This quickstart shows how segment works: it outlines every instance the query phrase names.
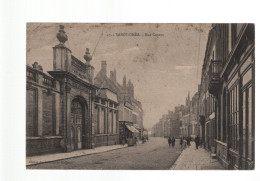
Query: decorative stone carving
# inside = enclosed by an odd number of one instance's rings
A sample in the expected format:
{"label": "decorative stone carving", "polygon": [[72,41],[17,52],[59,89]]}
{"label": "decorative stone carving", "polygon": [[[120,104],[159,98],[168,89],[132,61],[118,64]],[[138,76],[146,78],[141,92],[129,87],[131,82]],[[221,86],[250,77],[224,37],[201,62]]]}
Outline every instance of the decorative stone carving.
{"label": "decorative stone carving", "polygon": [[85,53],[84,58],[87,62],[88,63],[92,60],[92,56],[90,55],[89,48],[86,48],[86,52]]}
{"label": "decorative stone carving", "polygon": [[82,86],[76,83],[72,82],[71,83],[70,85],[72,85],[70,86],[80,91],[82,91],[86,93],[90,93],[89,92],[88,88]]}
{"label": "decorative stone carving", "polygon": [[32,65],[33,68],[38,70],[42,72],[43,70],[42,66],[37,63],[39,62],[34,62]]}
{"label": "decorative stone carving", "polygon": [[60,26],[59,34],[58,32],[56,36],[57,38],[60,42],[62,44],[64,44],[68,39],[67,35],[65,34],[64,27],[65,26],[61,25]]}
{"label": "decorative stone carving", "polygon": [[71,89],[70,85],[66,85],[66,92],[69,93],[70,93]]}

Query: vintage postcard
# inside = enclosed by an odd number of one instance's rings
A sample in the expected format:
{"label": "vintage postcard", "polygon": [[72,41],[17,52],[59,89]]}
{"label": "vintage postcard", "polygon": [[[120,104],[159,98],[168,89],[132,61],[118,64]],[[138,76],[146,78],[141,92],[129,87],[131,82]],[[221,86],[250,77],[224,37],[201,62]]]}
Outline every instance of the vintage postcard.
{"label": "vintage postcard", "polygon": [[98,23],[94,24],[86,23],[27,23],[26,30],[26,163],[26,169],[122,170],[251,170],[255,167],[255,24],[234,24],[230,23],[222,24],[193,24],[132,23],[120,24]]}

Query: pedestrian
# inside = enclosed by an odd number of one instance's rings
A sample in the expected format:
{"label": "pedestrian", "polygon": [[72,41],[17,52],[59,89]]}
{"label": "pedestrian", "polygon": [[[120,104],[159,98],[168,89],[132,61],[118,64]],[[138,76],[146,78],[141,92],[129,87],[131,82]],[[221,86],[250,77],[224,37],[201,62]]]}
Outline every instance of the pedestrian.
{"label": "pedestrian", "polygon": [[180,140],[180,144],[182,150],[183,141],[183,138],[181,136]]}
{"label": "pedestrian", "polygon": [[171,145],[171,143],[172,141],[170,137],[168,139],[169,148]]}
{"label": "pedestrian", "polygon": [[172,147],[176,146],[175,145],[175,139],[173,135],[171,142],[172,142]]}
{"label": "pedestrian", "polygon": [[187,139],[186,141],[185,137],[183,137],[183,149],[186,149],[187,145]]}
{"label": "pedestrian", "polygon": [[200,137],[199,139],[198,134],[195,139],[196,148],[197,150],[200,142]]}
{"label": "pedestrian", "polygon": [[190,144],[190,138],[188,136],[186,140],[187,140],[187,145],[189,148]]}
{"label": "pedestrian", "polygon": [[142,138],[142,145],[145,141],[145,139],[143,135]]}

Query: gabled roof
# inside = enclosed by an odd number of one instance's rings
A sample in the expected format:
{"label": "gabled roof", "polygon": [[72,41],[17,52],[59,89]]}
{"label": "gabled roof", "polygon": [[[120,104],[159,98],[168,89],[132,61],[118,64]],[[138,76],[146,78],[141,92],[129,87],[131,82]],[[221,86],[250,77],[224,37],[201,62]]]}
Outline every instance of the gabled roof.
{"label": "gabled roof", "polygon": [[94,84],[98,87],[102,88],[106,88],[117,94],[118,94],[122,91],[122,87],[117,85],[117,84],[106,76],[98,77],[98,75],[97,75],[94,80]]}

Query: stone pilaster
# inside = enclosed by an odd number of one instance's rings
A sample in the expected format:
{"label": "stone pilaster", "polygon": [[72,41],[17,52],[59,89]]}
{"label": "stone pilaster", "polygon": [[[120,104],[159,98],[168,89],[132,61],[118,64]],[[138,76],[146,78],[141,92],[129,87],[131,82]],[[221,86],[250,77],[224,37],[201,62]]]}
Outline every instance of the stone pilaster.
{"label": "stone pilaster", "polygon": [[[38,89],[37,100],[38,104],[37,108],[38,106],[38,111],[37,111],[38,113],[37,118],[38,116],[37,128],[37,132],[38,136],[42,136],[43,128],[42,130],[43,126],[43,89],[39,87]],[[43,79],[43,76],[40,74],[38,74],[38,83],[42,83]]]}
{"label": "stone pilaster", "polygon": [[[61,94],[57,93],[55,95],[55,105],[56,121],[56,135],[59,135],[60,133],[60,129],[59,131],[60,125],[60,121],[61,121],[60,117],[61,109],[60,102],[61,100],[60,95]],[[55,82],[57,90],[60,91],[60,85],[58,81]]]}
{"label": "stone pilaster", "polygon": [[[93,97],[91,96],[90,97],[91,103],[90,101],[91,109],[91,121],[92,125],[91,140],[91,148],[95,148],[95,133],[96,135],[95,130],[95,124],[97,124],[95,121],[94,123],[93,116],[95,108],[94,101],[93,102]],[[91,94],[92,96],[92,89],[90,92],[90,96]],[[97,115],[96,116],[97,118]]]}
{"label": "stone pilaster", "polygon": [[66,92],[65,90],[66,98],[66,120],[65,118],[66,124],[66,133],[67,131],[66,136],[67,134],[66,138],[67,142],[66,141],[67,152],[71,152],[72,151],[71,144],[71,125],[70,121],[71,113],[71,97],[70,95],[71,87],[70,87],[68,82],[67,81],[65,88]]}
{"label": "stone pilaster", "polygon": [[54,47],[53,48],[53,70],[56,71],[70,71],[71,61],[71,50],[67,48],[63,45],[58,45]]}

